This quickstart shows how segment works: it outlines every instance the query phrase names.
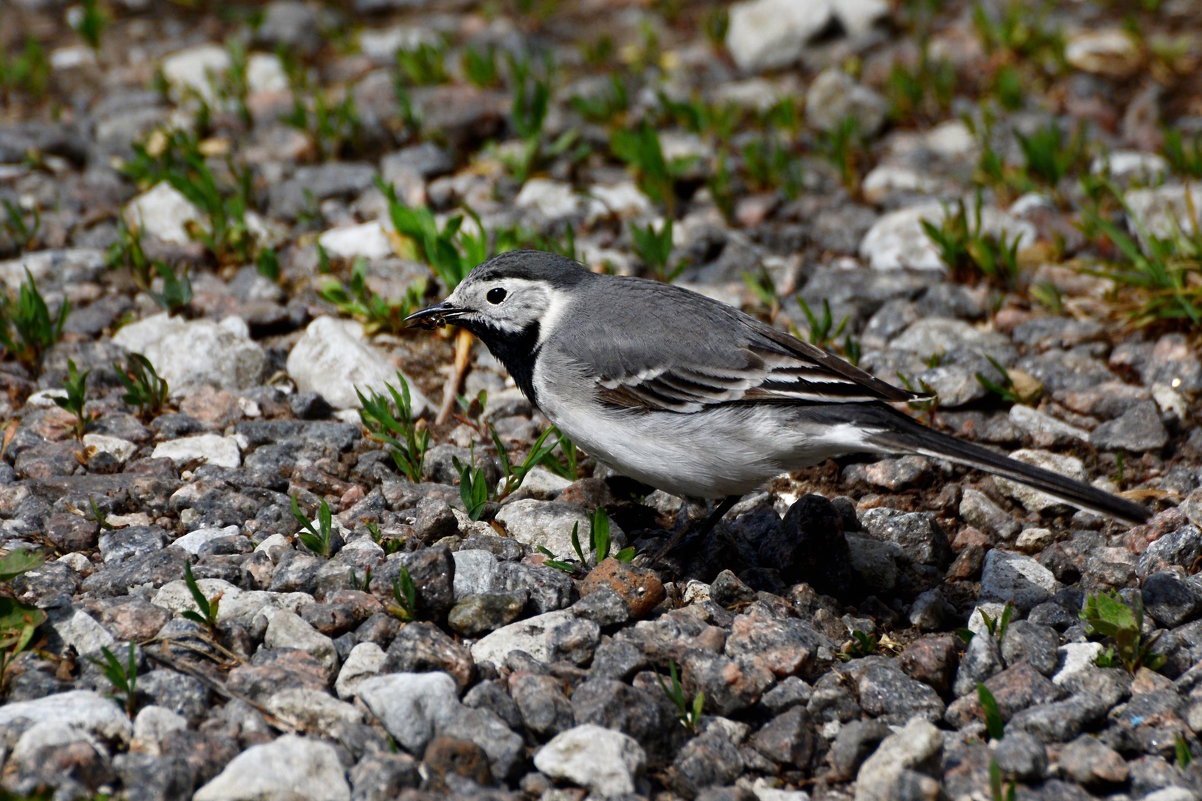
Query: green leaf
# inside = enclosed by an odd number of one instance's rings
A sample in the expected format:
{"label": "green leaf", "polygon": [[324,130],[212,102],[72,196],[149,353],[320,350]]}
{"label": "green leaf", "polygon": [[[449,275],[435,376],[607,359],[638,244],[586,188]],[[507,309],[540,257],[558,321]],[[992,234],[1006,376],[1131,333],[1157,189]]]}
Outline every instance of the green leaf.
{"label": "green leaf", "polygon": [[1001,740],[1004,736],[1004,726],[996,700],[990,690],[983,683],[977,682],[978,697],[984,714],[986,729],[990,740]]}

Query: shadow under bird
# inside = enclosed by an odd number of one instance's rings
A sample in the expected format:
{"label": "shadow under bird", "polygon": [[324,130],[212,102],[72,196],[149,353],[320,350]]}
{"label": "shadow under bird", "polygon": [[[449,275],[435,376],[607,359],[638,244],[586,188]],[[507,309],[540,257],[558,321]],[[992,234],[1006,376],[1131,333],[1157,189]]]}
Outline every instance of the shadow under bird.
{"label": "shadow under bird", "polygon": [[1075,506],[1133,523],[1147,521],[1150,512],[1131,501],[926,427],[890,405],[926,397],[883,382],[837,356],[772,327],[728,305],[680,287],[644,279],[595,274],[570,259],[539,251],[510,251],[475,267],[446,300],[409,316],[406,323],[428,327],[452,324],[468,329],[503,363],[521,390],[543,414],[582,449],[620,473],[682,498],[727,499],[724,507],[778,475],[850,453],[917,454],[961,464],[1031,486]]}

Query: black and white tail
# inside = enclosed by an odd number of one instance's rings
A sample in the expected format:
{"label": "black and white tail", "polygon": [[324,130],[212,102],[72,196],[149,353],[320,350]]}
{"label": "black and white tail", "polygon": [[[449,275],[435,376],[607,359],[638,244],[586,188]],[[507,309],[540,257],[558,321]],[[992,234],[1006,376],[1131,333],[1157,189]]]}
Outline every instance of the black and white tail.
{"label": "black and white tail", "polygon": [[841,416],[853,418],[853,423],[864,428],[863,442],[872,449],[885,453],[912,453],[946,460],[1025,484],[1072,505],[1135,524],[1144,523],[1150,518],[1150,512],[1141,505],[1048,470],[1023,463],[983,447],[928,428],[899,411],[883,404],[867,403],[854,408],[849,404],[840,407]]}

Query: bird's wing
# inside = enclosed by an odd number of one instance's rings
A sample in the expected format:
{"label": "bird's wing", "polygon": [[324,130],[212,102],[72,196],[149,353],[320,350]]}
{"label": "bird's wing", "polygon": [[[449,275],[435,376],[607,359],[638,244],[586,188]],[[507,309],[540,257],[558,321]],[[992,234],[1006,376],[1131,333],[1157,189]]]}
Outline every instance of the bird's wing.
{"label": "bird's wing", "polygon": [[[586,361],[600,401],[625,409],[695,412],[711,406],[752,402],[826,403],[912,400],[923,396],[891,385],[826,351],[772,328],[741,312],[700,295],[657,284],[651,289],[640,284],[634,286],[644,292],[628,293],[630,305],[621,314],[637,316],[633,319],[608,321],[603,330],[574,332],[573,351],[590,353]],[[667,292],[672,293],[671,302],[664,302]],[[674,311],[664,315],[665,306]]]}

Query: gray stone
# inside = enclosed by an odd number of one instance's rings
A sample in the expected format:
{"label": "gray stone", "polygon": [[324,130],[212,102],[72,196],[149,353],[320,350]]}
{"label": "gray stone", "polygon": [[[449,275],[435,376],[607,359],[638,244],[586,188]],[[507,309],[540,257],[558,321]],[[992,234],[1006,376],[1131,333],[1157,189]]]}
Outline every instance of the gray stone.
{"label": "gray stone", "polygon": [[497,558],[488,551],[480,549],[462,549],[452,552],[455,565],[453,588],[455,600],[460,601],[468,596],[491,591],[496,580]]}
{"label": "gray stone", "polygon": [[503,665],[508,654],[513,651],[522,651],[540,661],[548,662],[550,645],[549,638],[550,631],[557,625],[574,617],[574,613],[569,610],[558,610],[510,624],[493,632],[474,643],[471,647],[472,658],[478,663],[489,662],[499,667]]}
{"label": "gray stone", "polygon": [[1059,638],[1055,630],[1050,627],[1020,620],[1010,622],[1001,643],[1001,656],[1008,667],[1024,661],[1046,676],[1051,676],[1057,667]]}
{"label": "gray stone", "polygon": [[1168,434],[1160,418],[1159,410],[1154,401],[1133,403],[1120,417],[1101,423],[1090,435],[1090,441],[1095,447],[1105,450],[1118,450],[1138,453],[1162,448],[1168,442]]}
{"label": "gray stone", "polygon": [[430,673],[401,673],[387,674],[365,679],[358,684],[357,691],[358,696],[404,749],[419,755],[435,733],[436,722],[452,717],[454,707],[459,706],[454,679],[446,673],[434,672]]}
{"label": "gray stone", "polygon": [[[523,544],[535,548],[547,548],[557,560],[577,559],[575,549],[570,541],[574,526],[587,557],[588,534],[590,526],[589,517],[581,507],[571,504],[531,499],[522,499],[502,506],[496,517],[514,539]],[[611,523],[611,550],[615,552],[625,546],[625,536],[616,524]]]}
{"label": "gray stone", "polygon": [[335,689],[339,697],[345,699],[357,695],[359,685],[365,680],[379,674],[387,658],[386,652],[373,641],[357,643],[344,660],[335,683]]}
{"label": "gray stone", "polygon": [[0,731],[14,737],[35,723],[48,723],[71,727],[109,741],[127,742],[133,733],[132,724],[118,705],[95,692],[84,690],[73,690],[27,701],[12,701],[0,706]]}
{"label": "gray stone", "polygon": [[1013,778],[1026,783],[1034,783],[1043,779],[1047,771],[1048,761],[1046,748],[1038,739],[1026,732],[1007,732],[1004,738],[994,744],[993,754],[1004,776]]}
{"label": "gray stone", "polygon": [[1034,606],[1050,599],[1061,587],[1052,572],[1031,557],[1020,554],[993,549],[986,555],[982,573],[980,601],[1011,602],[1018,611],[1028,611]]}
{"label": "gray stone", "polygon": [[333,679],[338,673],[339,661],[338,652],[331,638],[319,632],[296,613],[284,609],[276,610],[268,609],[263,611],[268,620],[263,644],[269,648],[291,648],[303,650],[311,655],[321,663],[329,678]]}
{"label": "gray stone", "polygon": [[862,529],[877,539],[892,542],[900,546],[914,563],[943,568],[950,563],[953,556],[949,540],[932,513],[924,512],[908,513],[882,507],[865,510],[859,517]]}
{"label": "gray stone", "polygon": [[1021,524],[999,505],[982,492],[972,487],[965,487],[962,492],[960,505],[958,510],[961,517],[968,523],[986,532],[993,533],[1008,540],[1020,531]]}
{"label": "gray stone", "polygon": [[959,699],[975,692],[977,684],[1000,672],[1004,667],[999,646],[996,639],[986,633],[977,633],[969,643],[960,661],[953,687],[953,693]]}

